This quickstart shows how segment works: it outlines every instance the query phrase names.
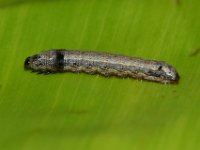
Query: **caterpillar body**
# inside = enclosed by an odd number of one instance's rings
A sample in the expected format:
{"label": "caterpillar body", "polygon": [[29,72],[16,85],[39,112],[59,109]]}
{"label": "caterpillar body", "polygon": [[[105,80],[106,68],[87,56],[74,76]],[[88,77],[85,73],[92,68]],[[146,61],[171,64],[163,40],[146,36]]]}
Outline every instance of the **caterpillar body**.
{"label": "caterpillar body", "polygon": [[31,70],[35,72],[49,74],[47,73],[68,72],[84,72],[90,74],[99,74],[105,76],[115,76],[124,78],[128,77],[147,80],[152,81],[163,83],[177,83],[179,80],[179,76],[175,68],[163,61],[151,60],[146,60],[141,58],[122,55],[118,54],[114,54],[101,52],[90,51],[68,50],[50,50],[26,58],[25,63],[24,61],[24,66],[26,70]]}

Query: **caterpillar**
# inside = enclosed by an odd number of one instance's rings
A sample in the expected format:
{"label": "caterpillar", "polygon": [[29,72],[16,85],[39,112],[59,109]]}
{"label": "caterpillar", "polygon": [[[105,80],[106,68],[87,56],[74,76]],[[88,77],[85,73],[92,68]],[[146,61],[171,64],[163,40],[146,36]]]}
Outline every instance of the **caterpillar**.
{"label": "caterpillar", "polygon": [[31,70],[34,72],[43,73],[45,74],[61,72],[83,72],[89,74],[99,74],[105,76],[115,76],[124,78],[128,77],[163,83],[178,83],[179,79],[179,75],[175,68],[167,63],[163,61],[151,60],[146,60],[141,58],[122,55],[118,54],[114,54],[102,52],[89,51],[67,50],[62,49],[60,50],[51,50],[40,53],[26,58],[24,64],[24,68],[27,70]]}

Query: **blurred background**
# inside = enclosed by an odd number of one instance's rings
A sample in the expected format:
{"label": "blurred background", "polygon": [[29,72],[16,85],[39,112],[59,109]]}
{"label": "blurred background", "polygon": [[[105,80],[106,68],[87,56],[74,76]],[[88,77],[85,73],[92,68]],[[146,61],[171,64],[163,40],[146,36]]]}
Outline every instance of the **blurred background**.
{"label": "blurred background", "polygon": [[[83,149],[108,150],[112,149],[121,150],[161,150],[183,150],[200,149],[200,100],[200,82],[199,78],[200,72],[200,1],[196,0],[0,0],[0,118],[0,150],[47,150]],[[179,84],[175,85],[167,85],[131,79],[121,79],[113,77],[107,78],[96,75],[65,73],[61,74],[41,75],[25,71],[23,64],[26,57],[48,49],[62,49],[93,50],[140,57],[148,59],[163,60],[175,66],[181,77]]]}

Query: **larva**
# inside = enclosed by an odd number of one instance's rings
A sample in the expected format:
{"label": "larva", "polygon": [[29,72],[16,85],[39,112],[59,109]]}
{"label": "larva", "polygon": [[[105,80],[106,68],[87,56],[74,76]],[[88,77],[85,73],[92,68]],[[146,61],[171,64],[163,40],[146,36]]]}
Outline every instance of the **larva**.
{"label": "larva", "polygon": [[105,76],[129,77],[164,83],[177,83],[179,79],[179,76],[175,68],[163,61],[151,60],[145,60],[141,58],[134,57],[116,54],[107,53],[91,51],[67,50],[50,50],[42,53],[31,56],[26,58],[24,65],[25,69],[40,73],[46,73],[69,72],[84,72],[90,74],[99,74]]}

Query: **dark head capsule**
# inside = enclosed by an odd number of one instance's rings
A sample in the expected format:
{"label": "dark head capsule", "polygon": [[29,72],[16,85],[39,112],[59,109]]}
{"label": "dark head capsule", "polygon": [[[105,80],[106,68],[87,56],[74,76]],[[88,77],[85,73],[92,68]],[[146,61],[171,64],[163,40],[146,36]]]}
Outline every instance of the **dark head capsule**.
{"label": "dark head capsule", "polygon": [[30,57],[28,57],[25,59],[24,66],[24,67],[26,70],[30,69]]}
{"label": "dark head capsule", "polygon": [[40,72],[45,72],[47,71],[47,67],[46,66],[47,62],[50,63],[47,59],[48,58],[44,56],[46,55],[44,55],[37,54],[26,58],[26,59],[24,63],[24,67],[26,70],[30,70]]}

